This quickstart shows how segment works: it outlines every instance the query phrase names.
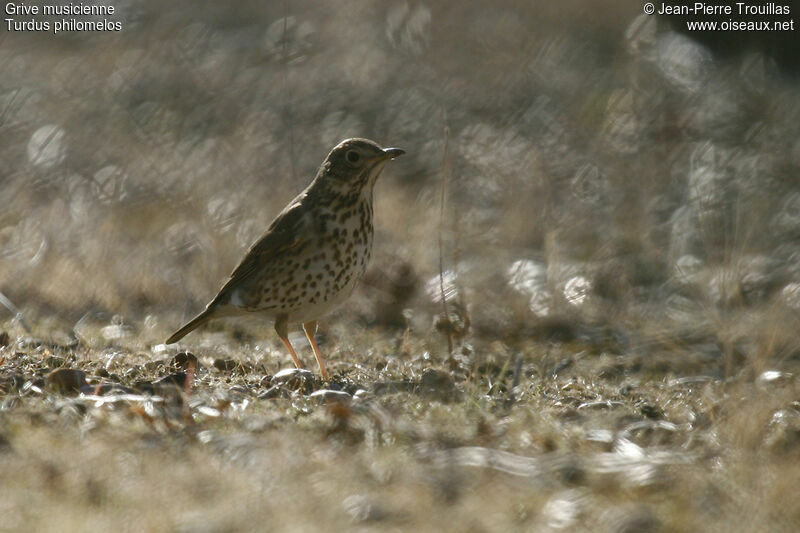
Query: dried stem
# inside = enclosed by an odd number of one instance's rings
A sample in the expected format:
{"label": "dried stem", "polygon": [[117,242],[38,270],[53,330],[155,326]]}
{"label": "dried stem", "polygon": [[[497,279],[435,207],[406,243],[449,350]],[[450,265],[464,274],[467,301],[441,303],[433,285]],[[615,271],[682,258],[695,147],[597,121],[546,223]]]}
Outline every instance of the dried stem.
{"label": "dried stem", "polygon": [[296,188],[296,169],[294,159],[294,139],[293,116],[291,92],[289,86],[289,60],[288,33],[289,3],[288,0],[284,2],[283,34],[282,37],[282,55],[281,59],[282,65],[282,73],[283,91],[285,98],[285,121],[288,135],[289,149],[289,160],[292,183]]}
{"label": "dried stem", "polygon": [[[442,171],[442,176],[440,194],[440,216],[438,234],[439,268],[440,293],[444,320],[449,323],[450,318],[444,286],[443,248],[444,234],[445,202],[448,177],[450,169],[448,162],[449,131],[449,127],[446,124],[444,130],[445,140],[443,152]],[[452,356],[453,350],[452,327],[446,327],[445,332],[447,340],[448,354]]]}

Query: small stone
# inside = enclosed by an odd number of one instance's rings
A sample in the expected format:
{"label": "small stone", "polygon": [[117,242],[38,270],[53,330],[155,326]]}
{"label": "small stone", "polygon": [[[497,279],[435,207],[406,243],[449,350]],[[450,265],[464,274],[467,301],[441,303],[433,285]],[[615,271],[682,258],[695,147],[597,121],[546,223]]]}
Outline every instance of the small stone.
{"label": "small stone", "polygon": [[238,385],[234,385],[228,389],[228,393],[233,396],[240,397],[245,397],[250,395],[250,391],[245,387]]}
{"label": "small stone", "polygon": [[768,385],[783,385],[791,382],[793,377],[791,373],[773,370],[768,370],[761,373],[758,377],[757,382],[760,386],[764,387]]}
{"label": "small stone", "polygon": [[420,380],[420,391],[423,395],[432,397],[441,401],[448,401],[453,399],[458,392],[453,379],[450,373],[440,370],[429,368],[424,371]]}
{"label": "small stone", "polygon": [[9,345],[10,341],[10,337],[8,333],[9,332],[4,331],[0,333],[0,347],[6,347]]}
{"label": "small stone", "polygon": [[185,370],[189,368],[191,364],[195,369],[199,368],[200,364],[196,356],[189,352],[180,352],[173,357],[170,363],[171,366]]}
{"label": "small stone", "polygon": [[353,395],[353,399],[358,400],[362,400],[369,397],[369,392],[363,389],[357,389]]}
{"label": "small stone", "polygon": [[279,382],[296,377],[296,376],[311,377],[312,373],[308,370],[304,369],[290,368],[281,370],[272,376],[272,382]]}
{"label": "small stone", "polygon": [[453,385],[453,379],[449,373],[440,370],[428,368],[424,371],[421,378],[420,383],[423,387],[438,388],[451,388]]}
{"label": "small stone", "polygon": [[319,402],[328,404],[335,403],[349,404],[352,400],[352,396],[346,392],[327,389],[323,389],[314,392],[309,395],[309,398]]}
{"label": "small stone", "polygon": [[783,409],[775,412],[768,426],[764,441],[768,449],[774,453],[784,453],[796,451],[800,448],[800,412],[794,409]]}
{"label": "small stone", "polygon": [[664,414],[663,412],[659,407],[648,404],[645,404],[640,407],[640,413],[647,418],[655,420],[663,418]]}
{"label": "small stone", "polygon": [[301,369],[291,368],[282,370],[277,373],[272,377],[271,382],[274,385],[280,385],[292,390],[297,390],[309,386],[313,381],[313,375],[309,370]]}
{"label": "small stone", "polygon": [[228,359],[218,358],[213,361],[213,366],[217,369],[224,372],[231,372],[239,366],[239,363],[233,359]]}
{"label": "small stone", "polygon": [[76,393],[80,392],[82,386],[87,385],[85,378],[86,374],[81,370],[64,368],[60,368],[51,372],[46,376],[45,381],[46,386],[60,393]]}

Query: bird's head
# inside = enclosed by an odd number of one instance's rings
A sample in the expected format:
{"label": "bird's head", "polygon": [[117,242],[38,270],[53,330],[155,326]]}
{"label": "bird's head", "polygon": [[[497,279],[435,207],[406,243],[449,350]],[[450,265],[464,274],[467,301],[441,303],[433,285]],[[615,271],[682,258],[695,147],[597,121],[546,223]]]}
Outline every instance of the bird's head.
{"label": "bird's head", "polygon": [[405,153],[401,148],[383,148],[373,141],[360,138],[352,138],[343,141],[333,148],[320,168],[316,179],[324,179],[329,187],[337,189],[362,190],[366,188],[371,189],[386,162]]}

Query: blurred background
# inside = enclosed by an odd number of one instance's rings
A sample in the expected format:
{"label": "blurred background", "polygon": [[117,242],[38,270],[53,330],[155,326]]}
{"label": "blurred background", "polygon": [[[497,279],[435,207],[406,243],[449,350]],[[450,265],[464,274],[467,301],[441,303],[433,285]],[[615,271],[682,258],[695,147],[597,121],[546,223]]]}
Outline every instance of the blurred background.
{"label": "blurred background", "polygon": [[[376,245],[370,272],[346,311],[328,322],[432,332],[436,323],[462,343],[513,342],[525,338],[586,339],[625,350],[666,347],[714,357],[790,360],[800,356],[800,102],[794,59],[798,32],[762,40],[752,33],[692,40],[675,20],[643,15],[640,1],[435,1],[250,2],[121,0],[113,2],[122,32],[43,33],[2,31],[0,42],[0,289],[23,313],[37,335],[80,335],[81,324],[105,325],[109,339],[136,333],[145,343],[155,343],[204,306],[270,220],[309,182],[330,148],[345,137],[363,136],[408,152],[386,168],[376,190]],[[448,299],[449,320],[440,319],[442,294]]]}

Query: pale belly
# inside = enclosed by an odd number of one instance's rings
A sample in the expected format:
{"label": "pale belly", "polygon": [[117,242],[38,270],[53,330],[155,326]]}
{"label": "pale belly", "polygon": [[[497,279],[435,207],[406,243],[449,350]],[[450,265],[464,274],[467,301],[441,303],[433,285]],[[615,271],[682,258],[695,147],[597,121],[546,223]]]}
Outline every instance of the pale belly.
{"label": "pale belly", "polygon": [[288,312],[288,321],[291,323],[303,323],[321,318],[338,308],[352,293],[360,280],[361,276],[355,277],[339,290],[330,294],[327,300],[316,303],[310,303],[296,308]]}

